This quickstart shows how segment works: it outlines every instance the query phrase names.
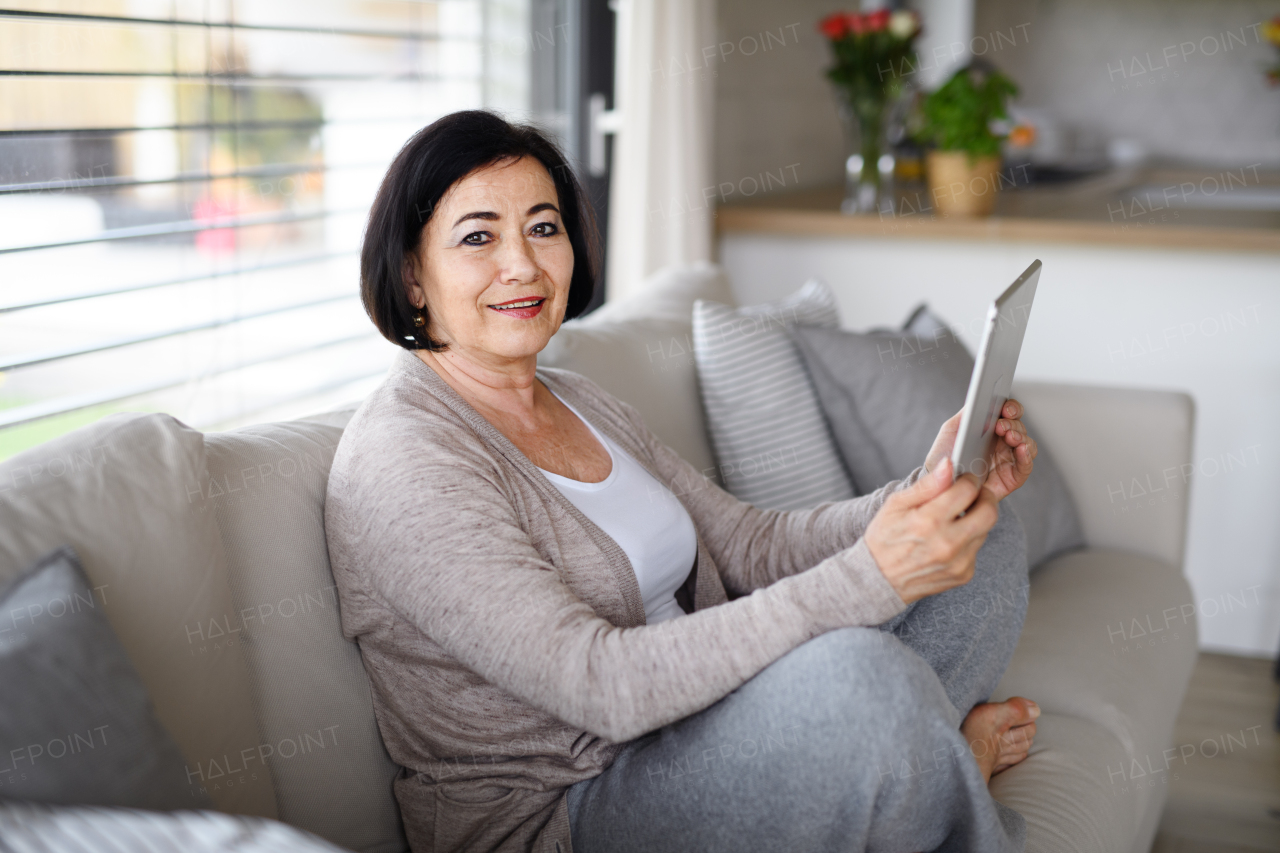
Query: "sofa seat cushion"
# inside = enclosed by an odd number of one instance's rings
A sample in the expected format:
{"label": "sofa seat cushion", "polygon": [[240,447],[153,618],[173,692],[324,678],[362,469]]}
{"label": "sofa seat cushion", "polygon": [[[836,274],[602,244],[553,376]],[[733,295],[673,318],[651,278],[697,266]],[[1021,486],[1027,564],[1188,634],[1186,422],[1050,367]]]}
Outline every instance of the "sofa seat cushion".
{"label": "sofa seat cushion", "polygon": [[1109,762],[1114,766],[1125,751],[1119,740],[1098,723],[1045,710],[1037,721],[1036,743],[1028,759],[995,777],[990,788],[995,798],[1024,816],[1027,828],[1026,853],[1124,853],[1135,833],[1136,811],[1133,796],[1119,796],[1098,774],[1098,768]]}
{"label": "sofa seat cushion", "polygon": [[330,571],[324,525],[324,507],[329,468],[351,408],[296,421],[255,425],[229,432],[205,434],[206,472],[199,482],[195,511],[209,515],[220,533],[233,603],[225,629],[242,636],[259,719],[261,760],[272,770],[279,819],[347,848],[365,853],[388,853],[406,848],[391,784],[398,769],[386,753],[374,717],[371,692],[358,647],[342,635],[336,587]]}
{"label": "sofa seat cushion", "polygon": [[204,436],[164,414],[115,414],[0,462],[0,584],[14,577],[41,556],[64,544],[74,548],[93,587],[102,599],[107,618],[143,682],[160,720],[186,758],[186,783],[194,806],[202,789],[220,811],[276,818],[274,789],[269,768],[259,766],[242,773],[229,773],[229,759],[260,742],[248,671],[239,634],[210,635],[234,610],[220,538],[212,514],[198,512],[199,480],[205,473]]}
{"label": "sofa seat cushion", "polygon": [[[991,788],[996,797],[1028,818],[1028,851],[1126,850],[1148,828],[1143,820],[1164,798],[1168,779],[1183,759],[1166,753],[1197,654],[1196,612],[1189,584],[1175,567],[1150,557],[1114,550],[1086,549],[1051,560],[1032,577],[1026,622],[1011,664],[992,697],[996,702],[1018,694],[1035,700],[1044,711],[1034,750],[1026,762],[996,777]],[[1060,838],[1056,833],[1067,812],[1092,815],[1086,826],[1096,826],[1106,844],[1093,844],[1091,831]]]}

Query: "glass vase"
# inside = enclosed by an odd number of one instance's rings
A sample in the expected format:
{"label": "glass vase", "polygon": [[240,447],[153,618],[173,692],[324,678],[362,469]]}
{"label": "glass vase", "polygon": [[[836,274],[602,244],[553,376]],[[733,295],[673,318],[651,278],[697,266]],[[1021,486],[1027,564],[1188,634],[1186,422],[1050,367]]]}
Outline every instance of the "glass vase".
{"label": "glass vase", "polygon": [[888,191],[892,178],[893,167],[892,156],[885,153],[889,148],[886,132],[887,98],[840,91],[840,108],[845,140],[845,191],[841,209],[846,214],[880,212],[883,203],[891,203],[891,195]]}

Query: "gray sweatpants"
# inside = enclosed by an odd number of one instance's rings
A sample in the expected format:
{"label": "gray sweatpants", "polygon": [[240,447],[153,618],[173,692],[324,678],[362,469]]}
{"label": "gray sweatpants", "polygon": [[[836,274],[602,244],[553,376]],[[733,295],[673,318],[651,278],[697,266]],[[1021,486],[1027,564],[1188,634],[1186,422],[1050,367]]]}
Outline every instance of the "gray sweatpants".
{"label": "gray sweatpants", "polygon": [[1028,584],[1024,534],[1015,514],[1002,503],[998,521],[978,555],[974,577],[968,584],[916,602],[883,626],[833,630],[800,645],[710,707],[630,742],[604,773],[571,786],[567,795],[574,853],[772,853],[911,853],[936,850],[999,853],[1024,850],[1025,823],[1020,814],[993,800],[959,727],[971,707],[988,699],[1010,661],[1026,612]]}

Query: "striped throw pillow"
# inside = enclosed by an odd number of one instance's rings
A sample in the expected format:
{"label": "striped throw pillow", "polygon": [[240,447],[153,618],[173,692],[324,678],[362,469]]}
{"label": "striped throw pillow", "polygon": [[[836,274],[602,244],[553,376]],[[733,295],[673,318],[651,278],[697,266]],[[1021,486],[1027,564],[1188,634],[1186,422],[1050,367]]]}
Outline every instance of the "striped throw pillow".
{"label": "striped throw pillow", "polygon": [[797,324],[837,328],[840,322],[832,291],[819,280],[810,280],[798,292],[781,301],[739,308],[702,300],[695,302],[693,313],[693,340],[699,383],[711,442],[725,487],[731,494],[760,508],[788,510],[812,507],[824,501],[851,499],[856,494],[830,433],[802,358],[784,329]]}

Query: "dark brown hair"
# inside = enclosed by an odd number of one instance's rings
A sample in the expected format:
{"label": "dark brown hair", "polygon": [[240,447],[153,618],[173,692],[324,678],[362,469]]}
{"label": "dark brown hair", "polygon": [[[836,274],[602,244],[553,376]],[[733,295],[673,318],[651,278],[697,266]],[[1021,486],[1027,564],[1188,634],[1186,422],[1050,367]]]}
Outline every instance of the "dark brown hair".
{"label": "dark brown hair", "polygon": [[566,159],[555,144],[534,127],[513,124],[490,112],[474,110],[452,113],[421,129],[404,145],[391,164],[371,207],[362,245],[360,263],[361,298],[367,314],[384,337],[403,348],[441,351],[445,345],[428,337],[430,321],[425,308],[421,310],[428,323],[416,328],[412,319],[419,311],[410,302],[404,278],[407,258],[418,250],[422,233],[443,196],[456,183],[479,169],[528,156],[536,159],[548,170],[557,192],[560,214],[575,258],[564,320],[579,316],[590,303],[594,290],[598,256],[597,234],[590,204]]}

